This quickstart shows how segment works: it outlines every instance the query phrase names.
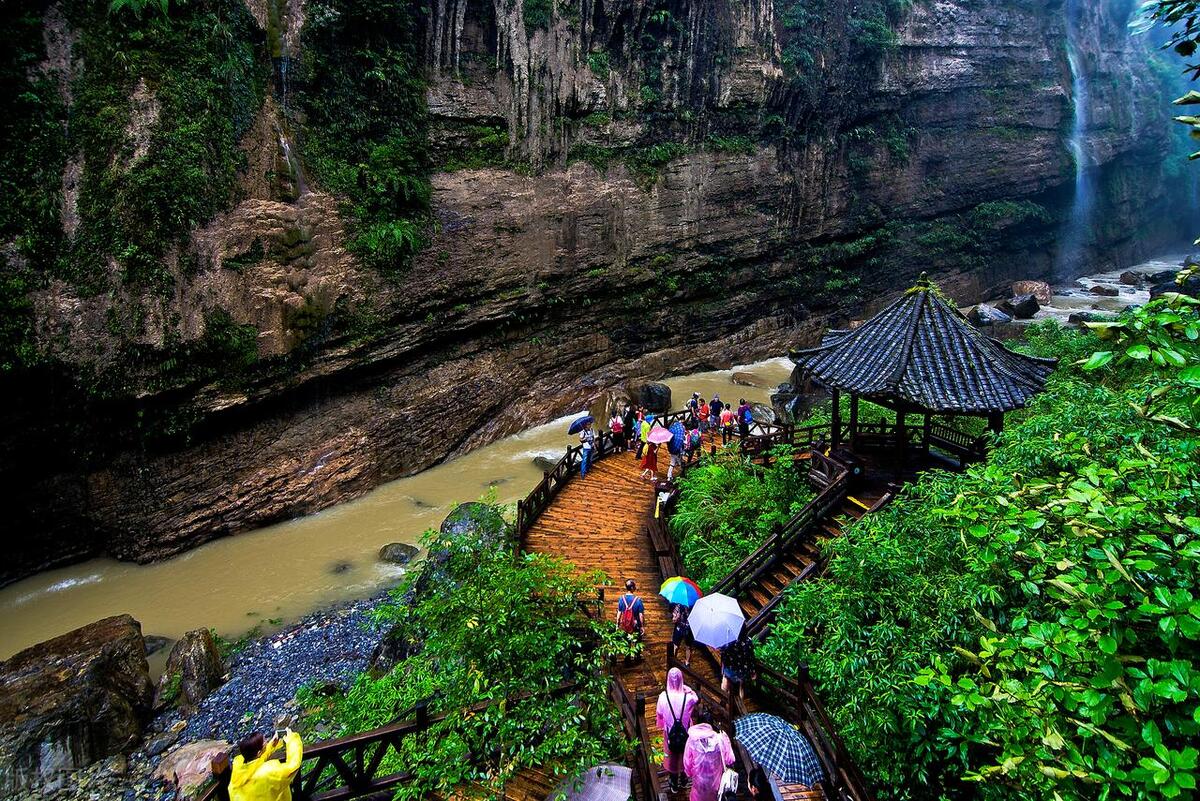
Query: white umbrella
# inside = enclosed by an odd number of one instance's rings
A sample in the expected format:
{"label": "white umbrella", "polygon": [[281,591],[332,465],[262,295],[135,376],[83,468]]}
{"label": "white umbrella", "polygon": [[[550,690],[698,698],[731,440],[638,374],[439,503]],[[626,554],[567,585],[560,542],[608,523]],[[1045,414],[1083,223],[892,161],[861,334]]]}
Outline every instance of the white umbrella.
{"label": "white umbrella", "polygon": [[744,622],[744,616],[737,600],[721,593],[712,593],[698,600],[689,614],[689,622],[693,636],[697,641],[715,648],[719,648],[737,639]]}
{"label": "white umbrella", "polygon": [[547,797],[547,801],[565,798],[565,801],[627,801],[631,796],[631,769],[616,764],[603,764],[588,769],[573,779],[568,779],[562,783]]}

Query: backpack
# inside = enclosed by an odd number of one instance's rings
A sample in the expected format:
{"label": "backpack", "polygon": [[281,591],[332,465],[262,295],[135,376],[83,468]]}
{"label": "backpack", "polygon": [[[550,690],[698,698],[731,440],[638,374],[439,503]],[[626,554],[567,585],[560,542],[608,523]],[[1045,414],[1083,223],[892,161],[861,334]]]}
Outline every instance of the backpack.
{"label": "backpack", "polygon": [[744,410],[742,419],[744,423],[749,424],[753,422],[752,410],[748,405]]}
{"label": "backpack", "polygon": [[638,599],[636,595],[632,595],[632,600],[625,602],[626,596],[622,596],[622,601],[625,605],[621,612],[618,622],[619,628],[623,631],[631,634],[637,632],[636,618],[634,612],[634,608],[635,604]]}
{"label": "backpack", "polygon": [[[667,697],[667,705],[671,712],[674,719],[667,733],[667,745],[668,749],[672,754],[681,755],[685,750],[688,739],[688,733],[681,720],[682,713],[678,716],[670,705],[669,694]],[[683,706],[686,710],[687,697],[685,692]]]}

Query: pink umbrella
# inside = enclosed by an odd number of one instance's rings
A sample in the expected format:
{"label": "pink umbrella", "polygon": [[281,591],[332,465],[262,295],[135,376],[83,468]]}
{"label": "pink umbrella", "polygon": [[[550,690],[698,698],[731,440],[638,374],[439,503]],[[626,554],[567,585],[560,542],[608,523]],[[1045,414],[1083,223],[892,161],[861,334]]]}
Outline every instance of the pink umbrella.
{"label": "pink umbrella", "polygon": [[648,441],[652,443],[661,444],[671,441],[674,437],[673,433],[668,429],[660,427],[653,427],[648,436]]}

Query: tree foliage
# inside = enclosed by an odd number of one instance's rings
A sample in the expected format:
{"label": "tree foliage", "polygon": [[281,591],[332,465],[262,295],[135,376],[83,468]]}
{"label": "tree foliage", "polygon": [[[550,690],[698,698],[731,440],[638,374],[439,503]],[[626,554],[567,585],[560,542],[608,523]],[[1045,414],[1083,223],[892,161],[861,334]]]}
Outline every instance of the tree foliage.
{"label": "tree foliage", "polygon": [[[1157,302],[1123,317],[1124,328],[1107,329],[1128,351],[1147,328],[1184,357],[1185,367],[1138,355],[1079,370],[1103,344],[1097,335],[1037,326],[1030,337],[1033,349],[1062,357],[1063,365],[1029,409],[1016,415],[988,461],[962,474],[928,473],[883,511],[865,517],[828,545],[831,562],[829,579],[791,588],[762,656],[785,671],[807,662],[849,745],[885,798],[1040,798],[1044,799],[1171,798],[1193,795],[1200,719],[1200,591],[1200,439],[1163,417],[1180,417],[1193,398],[1180,386],[1180,372],[1200,363],[1191,328],[1198,321],[1194,305],[1173,308],[1180,324],[1161,317],[1168,302]],[[1167,398],[1156,408],[1147,408],[1146,397]]]}
{"label": "tree foliage", "polygon": [[[430,531],[423,540],[431,555],[421,571],[396,592],[395,601],[376,610],[378,622],[394,627],[388,638],[402,644],[408,655],[383,676],[360,675],[345,693],[328,702],[304,692],[300,699],[347,734],[389,724],[419,701],[429,699],[429,714],[450,713],[422,735],[405,739],[397,765],[414,774],[414,781],[401,788],[397,797],[416,799],[463,789],[468,795],[493,796],[520,770],[534,766],[551,775],[570,776],[585,768],[620,756],[625,751],[620,721],[607,695],[608,677],[600,671],[610,657],[623,654],[629,646],[609,620],[585,617],[579,602],[596,599],[595,586],[605,578],[598,574],[578,575],[569,564],[543,555],[514,553],[509,545],[485,541],[473,533],[440,534]],[[564,682],[579,682],[571,692],[552,696],[551,691]],[[483,702],[493,702],[484,712],[464,714],[463,708]],[[532,698],[510,700],[521,693],[533,693]]]}
{"label": "tree foliage", "polygon": [[804,468],[794,467],[791,448],[783,447],[773,451],[771,465],[765,469],[755,465],[732,450],[723,451],[686,472],[680,480],[680,494],[677,507],[670,521],[671,532],[679,543],[680,555],[687,575],[707,589],[726,575],[771,536],[773,526],[784,523],[814,495],[806,480]]}

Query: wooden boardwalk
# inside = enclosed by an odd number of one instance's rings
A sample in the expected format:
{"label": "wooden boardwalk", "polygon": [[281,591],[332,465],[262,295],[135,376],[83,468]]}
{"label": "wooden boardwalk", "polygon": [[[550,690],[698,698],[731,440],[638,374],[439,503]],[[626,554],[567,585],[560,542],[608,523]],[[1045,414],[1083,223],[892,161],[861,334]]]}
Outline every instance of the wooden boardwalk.
{"label": "wooden boardwalk", "polygon": [[[672,628],[668,604],[656,593],[663,579],[644,526],[654,511],[655,499],[651,485],[639,477],[639,466],[630,453],[615,454],[595,463],[584,478],[575,477],[558,494],[525,535],[523,545],[526,550],[559,556],[573,563],[581,571],[602,570],[612,583],[604,601],[604,614],[616,624],[616,601],[624,592],[625,580],[634,579],[647,612],[643,659],[633,665],[616,665],[615,676],[632,696],[641,692],[646,698],[645,716],[656,762],[661,759],[662,737],[654,718],[655,703],[666,682],[668,645]],[[507,792],[506,797],[519,801],[545,798],[552,790],[545,776],[523,774]],[[711,661],[694,654],[690,667],[712,686],[719,686],[721,680]],[[819,788],[785,787],[785,798],[795,801],[825,797]],[[687,791],[667,796],[674,801],[684,801]],[[664,793],[666,788],[665,774],[661,774]],[[748,696],[751,709],[757,708]]]}

